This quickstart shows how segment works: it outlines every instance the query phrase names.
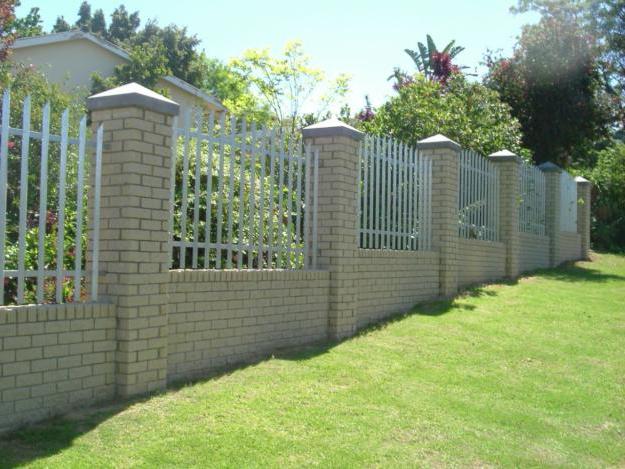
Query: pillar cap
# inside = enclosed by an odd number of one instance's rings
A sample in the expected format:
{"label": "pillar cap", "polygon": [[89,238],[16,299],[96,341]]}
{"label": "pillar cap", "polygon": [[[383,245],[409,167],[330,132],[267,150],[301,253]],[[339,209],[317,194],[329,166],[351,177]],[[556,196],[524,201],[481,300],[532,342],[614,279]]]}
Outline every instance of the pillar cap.
{"label": "pillar cap", "polygon": [[564,170],[558,166],[551,162],[545,162],[538,166],[539,169],[544,172],[555,172],[560,173]]}
{"label": "pillar cap", "polygon": [[418,149],[423,150],[450,149],[450,150],[459,152],[462,148],[461,145],[454,141],[441,134],[439,134],[420,140],[417,144]]}
{"label": "pillar cap", "polygon": [[331,118],[315,124],[305,127],[302,132],[304,138],[325,137],[342,136],[349,137],[355,140],[361,140],[365,134],[351,126],[339,120],[340,119]]}
{"label": "pillar cap", "polygon": [[507,161],[513,162],[522,163],[522,158],[512,152],[505,149],[500,151],[493,153],[489,155],[489,159],[494,162],[509,162]]}
{"label": "pillar cap", "polygon": [[137,107],[167,115],[174,116],[178,115],[180,106],[175,102],[137,83],[130,83],[125,85],[102,92],[91,96],[87,98],[87,107],[90,111],[107,109],[131,107]]}
{"label": "pillar cap", "polygon": [[585,178],[581,176],[576,176],[574,179],[576,183],[581,184],[586,184],[590,185],[591,183],[590,181]]}

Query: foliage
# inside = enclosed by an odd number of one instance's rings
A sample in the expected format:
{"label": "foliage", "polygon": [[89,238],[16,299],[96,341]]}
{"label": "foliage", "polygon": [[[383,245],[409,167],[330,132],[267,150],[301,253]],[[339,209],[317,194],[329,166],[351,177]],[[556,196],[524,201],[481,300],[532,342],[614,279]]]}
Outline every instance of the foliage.
{"label": "foliage", "polygon": [[[11,126],[17,128],[22,127],[22,106],[26,96],[31,96],[31,129],[39,131],[41,127],[43,106],[50,102],[50,133],[60,135],[60,116],[65,109],[69,109],[70,135],[77,136],[79,119],[85,114],[83,101],[76,96],[64,93],[58,85],[49,84],[44,75],[33,67],[4,63],[0,75],[0,91],[11,88]],[[7,240],[6,267],[14,270],[17,266],[17,247],[19,212],[20,172],[22,142],[19,137],[12,137],[9,143],[7,203]],[[27,212],[27,222],[25,264],[27,269],[37,268],[40,182],[39,176],[41,167],[40,160],[37,156],[41,154],[41,141],[31,138],[29,145],[29,166]],[[49,146],[47,199],[46,224],[44,259],[46,270],[56,269],[56,234],[58,217],[56,211],[58,206],[60,167],[60,148],[58,142],[50,142]],[[67,156],[68,162],[66,173],[66,207],[64,228],[66,233],[64,252],[65,268],[73,268],[75,247],[76,207],[77,152],[74,145],[70,145]],[[16,282],[13,278],[5,283],[5,302],[10,303],[15,300],[16,290]],[[45,287],[47,300],[54,299],[54,282],[48,278]],[[33,280],[27,280],[26,299],[33,300],[35,285]],[[66,295],[70,294],[73,287],[73,280],[65,279],[63,288]],[[83,253],[86,246],[87,230],[83,228]],[[83,214],[86,218],[86,209]]]}
{"label": "foliage", "polygon": [[[189,467],[208,461],[215,467],[415,467],[620,467],[625,459],[623,357],[623,325],[625,321],[625,256],[599,255],[594,262],[540,272],[513,285],[502,284],[476,288],[455,299],[416,307],[408,314],[383,323],[341,343],[324,343],[268,354],[264,360],[147,398],[113,404],[28,427],[0,439],[0,452],[8,467],[152,466]],[[260,297],[251,312],[268,311],[254,316],[256,330],[276,319],[271,307],[262,308],[268,300]],[[238,309],[231,322],[247,328],[247,309]],[[192,334],[200,340],[207,333],[196,329]],[[215,348],[226,340],[214,341]]]}
{"label": "foliage", "polygon": [[597,153],[597,162],[590,172],[582,174],[593,183],[592,212],[593,217],[592,224],[592,238],[594,247],[606,249],[625,249],[625,143],[616,141],[611,145]]}
{"label": "foliage", "polygon": [[442,51],[438,50],[432,37],[428,34],[426,37],[426,45],[420,42],[418,44],[418,51],[405,49],[405,51],[413,61],[418,71],[428,78],[443,82],[447,80],[451,73],[459,72],[460,68],[456,66],[452,67],[451,62],[458,54],[466,49],[460,46],[456,46],[454,39],[444,47]]}
{"label": "foliage", "polygon": [[463,76],[457,75],[451,78],[446,87],[421,75],[416,75],[413,83],[399,89],[398,95],[393,97],[379,109],[372,120],[361,123],[362,129],[376,134],[392,136],[410,145],[415,145],[419,140],[440,133],[458,142],[464,147],[486,155],[504,148],[527,157],[527,152],[522,150],[520,129],[517,120],[511,116],[509,107],[500,101],[497,93],[480,84],[467,81]]}
{"label": "foliage", "polygon": [[106,38],[114,42],[120,44],[130,40],[137,32],[140,25],[139,13],[136,11],[129,14],[124,5],[121,5],[115,9],[111,16],[111,21]]}
{"label": "foliage", "polygon": [[597,51],[593,39],[579,26],[566,15],[558,17],[543,17],[538,24],[525,27],[512,57],[508,59],[488,57],[489,73],[485,80],[489,87],[497,91],[503,100],[511,106],[513,114],[520,121],[523,131],[523,144],[533,151],[537,164],[548,160],[567,168],[575,159],[582,158],[596,141],[606,137],[610,118],[608,105],[602,90],[602,83],[597,64]]}
{"label": "foliage", "polygon": [[8,58],[10,47],[15,39],[15,32],[12,26],[13,26],[15,19],[14,6],[14,0],[0,0],[0,62],[4,62]]}
{"label": "foliage", "polygon": [[325,75],[320,69],[314,68],[310,65],[310,58],[304,53],[301,42],[295,41],[286,43],[282,57],[272,57],[268,49],[248,49],[241,58],[235,59],[230,64],[235,71],[252,84],[263,104],[269,107],[278,121],[293,130],[301,123],[302,115],[306,106],[324,84],[326,89],[319,99],[319,106],[314,115],[320,116],[325,114],[331,105],[345,96],[348,88],[349,78],[344,74],[329,82],[325,81]]}
{"label": "foliage", "polygon": [[251,83],[229,65],[217,59],[209,58],[202,54],[201,59],[201,66],[204,67],[202,88],[208,91],[219,99],[232,114],[240,116],[246,115],[249,120],[257,122],[259,124],[267,124],[271,119],[271,114],[270,110],[266,104],[261,104],[260,100],[251,90]]}
{"label": "foliage", "polygon": [[55,23],[52,29],[52,33],[66,32],[71,30],[71,25],[65,20],[63,16],[58,16]]}
{"label": "foliage", "polygon": [[[43,34],[43,30],[42,26],[43,22],[41,18],[39,7],[32,7],[24,18],[15,18],[13,25],[15,31],[16,37],[29,37],[41,35]],[[16,7],[20,6],[20,1],[18,0],[14,2]]]}
{"label": "foliage", "polygon": [[[158,82],[163,76],[170,75],[170,71],[167,67],[167,60],[164,45],[160,42],[155,41],[141,45],[133,46],[129,54],[130,58],[129,62],[119,65],[115,67],[113,76],[105,78],[96,72],[92,76],[92,92],[95,93],[121,85],[132,82],[136,82],[149,88],[155,89]],[[167,95],[167,91],[163,89],[156,90],[162,94]]]}

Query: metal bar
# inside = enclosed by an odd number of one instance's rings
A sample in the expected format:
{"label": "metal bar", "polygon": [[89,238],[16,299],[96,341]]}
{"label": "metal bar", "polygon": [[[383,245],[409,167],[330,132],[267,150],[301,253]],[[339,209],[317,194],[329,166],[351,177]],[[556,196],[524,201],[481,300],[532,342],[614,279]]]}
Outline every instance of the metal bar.
{"label": "metal bar", "polygon": [[210,250],[209,245],[211,240],[212,216],[212,189],[214,149],[214,141],[213,143],[215,120],[215,112],[212,110],[209,116],[208,127],[207,152],[207,158],[206,177],[207,181],[206,200],[205,231],[204,265],[205,270],[210,267]]}
{"label": "metal bar", "polygon": [[276,141],[276,129],[272,127],[270,138],[270,169],[269,173],[270,189],[269,213],[268,240],[269,244],[267,258],[268,268],[273,268],[274,263],[273,258],[274,224],[275,196],[275,187],[276,183],[275,179]]}
{"label": "metal bar", "polygon": [[4,92],[2,106],[2,124],[0,138],[1,138],[0,147],[0,304],[4,304],[5,254],[6,231],[7,185],[8,159],[10,112],[10,91],[7,87]]}
{"label": "metal bar", "polygon": [[100,211],[102,160],[103,125],[101,125],[97,129],[96,146],[95,184],[94,193],[94,208],[93,221],[94,225],[93,242],[93,259],[92,264],[91,301],[97,301],[98,297],[99,256],[100,221]]}
{"label": "metal bar", "polygon": [[283,250],[282,239],[284,213],[283,203],[284,181],[284,159],[285,155],[284,148],[286,144],[285,135],[282,135],[279,155],[279,172],[278,195],[278,221],[277,244],[279,248],[277,252],[276,264],[276,268],[281,268],[282,263],[281,256]]}
{"label": "metal bar", "polygon": [[317,269],[317,254],[318,248],[317,244],[318,240],[317,234],[318,224],[318,209],[319,169],[319,152],[320,151],[316,150],[314,156],[314,177],[313,182],[314,186],[313,199],[313,238],[312,242],[313,248],[312,259],[313,265],[312,263],[313,268]]}
{"label": "metal bar", "polygon": [[65,225],[65,207],[66,185],[67,155],[67,138],[69,122],[69,112],[66,108],[62,115],[61,122],[61,134],[62,136],[60,148],[59,188],[59,193],[58,200],[59,210],[57,224],[56,256],[57,270],[57,275],[55,284],[56,288],[56,303],[62,303],[63,299],[62,279],[61,275],[64,265],[64,247]]}
{"label": "metal bar", "polygon": [[286,259],[286,265],[289,269],[293,267],[291,252],[292,245],[294,241],[293,236],[293,221],[292,212],[293,208],[292,204],[293,194],[293,159],[289,156],[294,154],[294,140],[291,136],[289,140],[287,155],[289,155],[287,179],[288,188],[287,193],[287,205],[286,209],[287,217],[287,224],[286,228],[287,234]]}
{"label": "metal bar", "polygon": [[187,222],[188,196],[188,180],[189,164],[190,128],[191,110],[188,110],[185,115],[183,153],[182,186],[182,194],[180,220],[181,240],[183,243],[179,251],[180,258],[179,263],[181,269],[186,268],[186,249],[185,247],[187,242],[186,229]]}
{"label": "metal bar", "polygon": [[[225,143],[223,138],[221,138],[219,145],[219,157],[218,180],[217,211],[217,234],[216,241],[221,246],[223,226],[223,218],[224,182],[224,161]],[[219,124],[220,128],[219,133],[221,137],[225,137],[225,113],[221,113]],[[222,261],[222,248],[216,250],[216,268],[220,270]]]}
{"label": "metal bar", "polygon": [[[256,136],[256,123],[253,121],[251,129],[251,152],[250,175],[250,188],[248,200],[249,206],[249,243],[253,244],[254,231],[256,214],[257,214],[255,200],[255,190],[256,170],[257,148],[258,142]],[[253,253],[253,248],[248,251],[248,260],[247,265],[248,269],[253,268],[253,262],[254,258]]]}
{"label": "metal bar", "polygon": [[[21,146],[20,175],[20,191],[19,222],[18,247],[18,270],[20,273],[18,280],[17,303],[22,305],[24,302],[25,281],[23,273],[25,269],[26,235],[27,227],[26,220],[27,216],[28,200],[29,154],[30,138],[29,134],[31,117],[31,97],[27,96],[23,104],[22,126],[25,132],[22,137]],[[2,304],[3,297],[0,297],[0,304]]]}
{"label": "metal bar", "polygon": [[[301,240],[302,202],[302,167],[304,155],[302,143],[297,145],[298,153],[296,180],[296,214],[295,237],[295,241],[297,246],[301,245],[302,239]],[[300,265],[300,260],[298,256],[295,265],[296,267]]]}
{"label": "metal bar", "polygon": [[242,135],[240,148],[239,169],[239,203],[238,226],[237,268],[241,270],[243,266],[244,224],[245,202],[245,163],[247,152],[247,121],[244,116],[241,122],[242,128]]}
{"label": "metal bar", "polygon": [[174,248],[173,244],[174,232],[174,219],[175,209],[174,205],[175,201],[176,179],[176,170],[178,151],[178,132],[177,127],[178,117],[174,116],[173,123],[171,141],[171,161],[170,184],[170,188],[169,208],[170,212],[169,217],[170,261],[170,268],[173,267],[174,259]]}
{"label": "metal bar", "polygon": [[84,183],[84,169],[86,134],[86,125],[87,119],[84,115],[80,122],[79,129],[78,166],[77,182],[76,217],[75,257],[74,292],[74,301],[76,302],[80,300],[82,275],[81,271],[82,265],[82,247],[83,215]]}
{"label": "metal bar", "polygon": [[39,212],[38,235],[38,269],[40,273],[37,278],[36,298],[38,303],[42,303],[44,293],[43,286],[44,280],[43,271],[45,268],[45,241],[47,214],[47,193],[48,159],[48,139],[50,120],[50,104],[47,102],[43,109],[42,124],[42,140],[41,151],[40,174],[40,197]]}
{"label": "metal bar", "polygon": [[305,167],[305,195],[304,232],[304,264],[305,268],[310,268],[312,264],[309,257],[309,251],[310,249],[309,244],[311,236],[311,228],[310,224],[311,220],[311,179],[312,175],[311,166],[311,147],[309,143],[305,149],[305,156],[306,160]]}
{"label": "metal bar", "polygon": [[233,209],[234,187],[234,168],[236,148],[236,142],[235,138],[236,132],[236,118],[231,115],[230,124],[231,128],[230,141],[229,170],[229,183],[228,206],[228,241],[229,239],[227,254],[227,268],[232,269],[233,265],[232,260],[232,243],[234,239],[233,232]]}
{"label": "metal bar", "polygon": [[[194,244],[192,250],[192,268],[197,270],[198,262],[199,225],[200,186],[201,172],[201,149],[202,141],[200,138],[196,138],[195,158],[194,185],[194,201],[193,224],[193,236]],[[202,124],[202,112],[198,110],[196,116],[196,128],[200,131]]]}
{"label": "metal bar", "polygon": [[260,142],[260,147],[259,151],[260,163],[259,194],[259,213],[258,236],[258,245],[257,249],[258,253],[258,267],[261,271],[264,267],[264,228],[267,221],[265,211],[265,199],[264,195],[265,191],[267,146],[267,140],[268,132],[265,126],[262,131],[262,138]]}

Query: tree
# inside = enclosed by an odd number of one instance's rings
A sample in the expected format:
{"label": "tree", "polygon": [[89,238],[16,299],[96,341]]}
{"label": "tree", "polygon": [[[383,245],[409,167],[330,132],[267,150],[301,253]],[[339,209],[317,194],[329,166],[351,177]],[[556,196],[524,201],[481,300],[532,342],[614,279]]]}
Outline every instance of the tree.
{"label": "tree", "polygon": [[[466,49],[460,46],[455,46],[455,40],[453,40],[444,47],[442,51],[439,51],[429,33],[426,37],[427,46],[420,42],[418,44],[418,51],[407,49],[405,51],[413,61],[419,72],[424,74],[426,78],[441,80],[448,78],[452,71],[445,72],[444,67],[448,64],[460,53]],[[456,67],[457,71],[460,68]]]}
{"label": "tree", "polygon": [[91,21],[90,30],[93,33],[102,37],[106,37],[107,33],[106,20],[102,9],[97,9],[94,13]]}
{"label": "tree", "polygon": [[521,135],[519,122],[511,115],[509,106],[501,102],[497,93],[481,84],[469,82],[466,78],[459,74],[452,76],[446,86],[436,81],[429,80],[420,74],[416,74],[413,82],[403,87],[371,117],[372,109],[368,111],[366,120],[362,120],[360,127],[364,130],[375,134],[392,136],[407,144],[415,146],[419,140],[440,133],[458,142],[464,147],[486,155],[503,149],[507,149],[525,157],[530,156],[521,146]]}
{"label": "tree", "polygon": [[138,46],[134,46],[129,53],[130,57],[129,63],[116,66],[112,77],[104,78],[97,73],[92,76],[92,92],[95,93],[108,89],[132,82],[136,82],[148,88],[154,89],[162,94],[167,94],[165,90],[157,89],[156,86],[158,82],[163,76],[170,75],[171,71],[168,69],[166,56],[163,44],[157,41],[154,41],[149,43]]}
{"label": "tree", "polygon": [[139,11],[129,14],[124,5],[121,5],[117,8],[116,8],[111,16],[111,22],[108,31],[108,38],[118,44],[124,43],[128,41],[136,34],[140,24]]}
{"label": "tree", "polygon": [[53,33],[64,32],[70,31],[71,29],[71,25],[65,20],[63,16],[58,16],[52,30]]}
{"label": "tree", "polygon": [[[245,51],[243,57],[231,61],[231,65],[235,71],[251,83],[262,103],[270,108],[277,120],[293,130],[300,124],[304,108],[312,100],[314,93],[321,93],[318,99],[319,105],[315,113],[317,117],[326,114],[330,106],[347,94],[349,79],[346,75],[341,75],[331,82],[326,82],[324,74],[321,70],[311,67],[309,57],[304,54],[302,44],[297,41],[286,43],[282,57],[275,58],[271,56],[268,49],[252,49]],[[321,85],[326,85],[325,93],[320,90]]]}
{"label": "tree", "polygon": [[80,29],[82,31],[87,32],[91,32],[91,23],[92,19],[91,12],[91,6],[87,1],[83,1],[79,8],[78,15],[78,19],[75,24],[76,28]]}
{"label": "tree", "polygon": [[12,27],[15,19],[14,9],[15,7],[13,0],[0,0],[0,62],[4,62],[8,57],[11,45],[12,45],[15,39],[15,33]]}
{"label": "tree", "polygon": [[[39,8],[33,7],[25,17],[21,18],[15,18],[13,25],[14,30],[17,37],[28,37],[37,36],[43,34],[42,21]],[[15,2],[15,6],[20,6],[20,1]]]}
{"label": "tree", "polygon": [[574,20],[575,12],[554,16],[543,17],[538,24],[525,26],[511,58],[498,58],[488,57],[489,72],[485,79],[487,85],[498,92],[503,100],[510,105],[513,115],[520,121],[523,132],[523,144],[532,151],[536,162],[552,161],[567,168],[575,160],[582,159],[596,141],[606,137],[610,118],[609,108],[598,66],[598,51],[592,37]]}

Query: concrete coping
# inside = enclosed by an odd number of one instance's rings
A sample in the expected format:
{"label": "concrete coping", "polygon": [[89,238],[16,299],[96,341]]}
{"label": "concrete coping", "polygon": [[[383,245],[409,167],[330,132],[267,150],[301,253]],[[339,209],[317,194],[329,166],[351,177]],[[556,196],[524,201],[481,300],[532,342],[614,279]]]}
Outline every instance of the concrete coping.
{"label": "concrete coping", "polygon": [[488,156],[489,160],[496,163],[501,162],[516,162],[520,165],[523,161],[522,158],[506,149],[493,153]]}
{"label": "concrete coping", "polygon": [[114,109],[129,107],[136,107],[171,116],[175,116],[179,114],[179,104],[137,83],[130,83],[125,85],[102,92],[91,96],[87,98],[87,108],[91,111],[95,110]]}
{"label": "concrete coping", "polygon": [[544,172],[555,172],[559,173],[563,172],[562,168],[551,162],[545,162],[538,166],[539,169]]}
{"label": "concrete coping", "polygon": [[418,149],[423,150],[449,149],[453,151],[460,152],[462,148],[460,144],[448,138],[441,134],[438,134],[419,141],[417,144]]}
{"label": "concrete coping", "polygon": [[581,176],[576,176],[574,179],[577,184],[581,184],[583,185],[588,184],[586,185],[591,185],[591,182],[585,178]]}
{"label": "concrete coping", "polygon": [[357,129],[337,119],[333,118],[305,127],[302,131],[303,138],[325,137],[342,136],[351,138],[355,140],[361,140],[365,134]]}

